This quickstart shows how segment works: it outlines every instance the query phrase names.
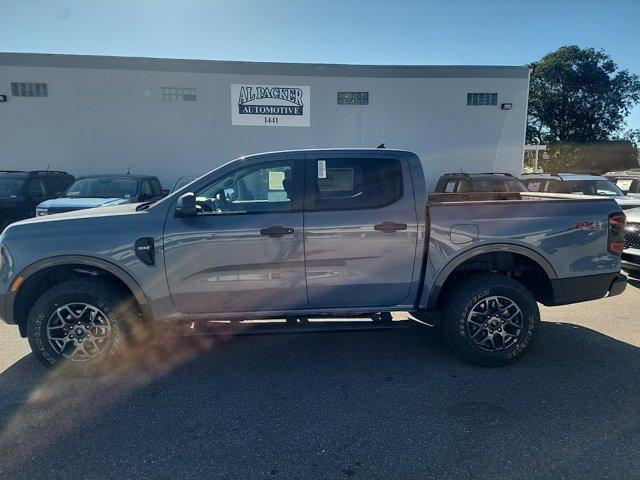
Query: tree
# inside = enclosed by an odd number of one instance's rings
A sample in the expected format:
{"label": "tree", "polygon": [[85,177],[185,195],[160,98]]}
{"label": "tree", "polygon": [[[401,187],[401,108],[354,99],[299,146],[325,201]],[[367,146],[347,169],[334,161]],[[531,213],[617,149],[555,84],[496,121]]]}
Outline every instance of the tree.
{"label": "tree", "polygon": [[626,70],[619,70],[617,65],[604,51],[591,48],[581,49],[576,45],[562,47],[555,51],[546,55],[539,61],[528,65],[531,69],[527,138],[530,142],[536,136],[546,143],[561,142],[592,143],[607,140],[621,133],[624,126],[625,118],[633,106],[640,101],[640,78]]}

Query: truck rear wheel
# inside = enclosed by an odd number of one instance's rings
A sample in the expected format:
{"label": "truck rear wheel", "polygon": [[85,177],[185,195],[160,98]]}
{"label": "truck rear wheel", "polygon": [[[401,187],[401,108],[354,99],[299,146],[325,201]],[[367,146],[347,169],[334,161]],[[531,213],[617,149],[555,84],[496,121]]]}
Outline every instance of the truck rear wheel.
{"label": "truck rear wheel", "polygon": [[63,372],[73,375],[81,375],[91,373],[103,367],[107,368],[107,359],[115,356],[121,346],[125,325],[136,317],[136,312],[131,301],[116,288],[107,282],[96,280],[69,280],[46,291],[37,299],[30,312],[27,322],[27,335],[32,350],[36,358],[47,367],[51,368],[63,366]]}
{"label": "truck rear wheel", "polygon": [[451,348],[466,361],[480,366],[501,366],[515,362],[529,351],[535,340],[540,325],[540,312],[533,296],[522,284],[501,275],[485,273],[471,276],[459,282],[448,295],[444,309],[445,335]]}

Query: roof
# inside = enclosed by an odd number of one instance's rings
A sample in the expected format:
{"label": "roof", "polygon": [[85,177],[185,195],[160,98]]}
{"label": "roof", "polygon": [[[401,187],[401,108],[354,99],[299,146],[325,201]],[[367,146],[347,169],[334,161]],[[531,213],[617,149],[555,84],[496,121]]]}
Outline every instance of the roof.
{"label": "roof", "polygon": [[82,176],[77,178],[77,180],[89,178],[128,178],[137,180],[140,179],[142,180],[147,179],[157,179],[157,177],[152,175],[134,174],[99,174],[97,175],[88,175]]}
{"label": "roof", "polygon": [[461,172],[451,172],[449,173],[445,173],[440,177],[484,177],[489,178],[498,177],[502,177],[517,178],[513,174],[506,172],[479,172],[475,173]]}
{"label": "roof", "polygon": [[621,171],[614,171],[603,174],[606,177],[621,177],[636,178],[640,177],[640,169],[629,169],[631,170]]}
{"label": "roof", "polygon": [[524,180],[539,179],[550,179],[573,180],[606,180],[606,178],[601,175],[597,174],[588,174],[566,173],[559,173],[555,174],[543,173],[539,174],[535,173],[525,174],[520,175],[520,179]]}
{"label": "roof", "polygon": [[439,78],[517,78],[528,79],[530,69],[524,66],[438,65],[369,65],[257,62],[135,57],[106,56],[0,52],[0,66],[108,69],[200,73],[212,73],[254,75],[317,76],[340,77]]}
{"label": "roof", "polygon": [[0,174],[6,174],[18,176],[22,177],[23,176],[49,175],[66,176],[72,175],[64,171],[46,170],[20,171],[18,170],[0,170]]}

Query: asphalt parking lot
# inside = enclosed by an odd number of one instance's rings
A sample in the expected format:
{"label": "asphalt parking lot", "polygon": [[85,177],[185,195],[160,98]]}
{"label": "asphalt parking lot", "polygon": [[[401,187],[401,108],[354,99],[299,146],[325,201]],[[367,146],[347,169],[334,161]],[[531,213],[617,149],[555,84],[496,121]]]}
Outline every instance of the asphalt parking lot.
{"label": "asphalt parking lot", "polygon": [[441,343],[437,332],[421,327],[398,331],[170,339],[148,347],[118,375],[88,379],[59,378],[44,370],[29,353],[27,342],[19,338],[16,329],[0,325],[0,478],[246,478],[379,478],[383,479],[454,478],[599,478],[638,478],[640,463],[640,283],[632,282],[622,296],[567,307],[543,308],[543,327],[536,347],[524,360],[508,368],[488,369],[461,364]]}

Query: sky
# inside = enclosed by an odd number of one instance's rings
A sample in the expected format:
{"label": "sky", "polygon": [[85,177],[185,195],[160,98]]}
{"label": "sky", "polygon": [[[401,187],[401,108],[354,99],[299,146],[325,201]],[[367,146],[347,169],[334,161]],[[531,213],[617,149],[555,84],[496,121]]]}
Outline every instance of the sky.
{"label": "sky", "polygon": [[[604,50],[622,67],[640,75],[640,0],[444,0],[438,1],[324,0],[0,0],[0,51],[260,61],[367,64],[482,65],[524,65],[563,45],[573,44]],[[627,120],[628,128],[640,128],[640,107],[636,107]]]}

